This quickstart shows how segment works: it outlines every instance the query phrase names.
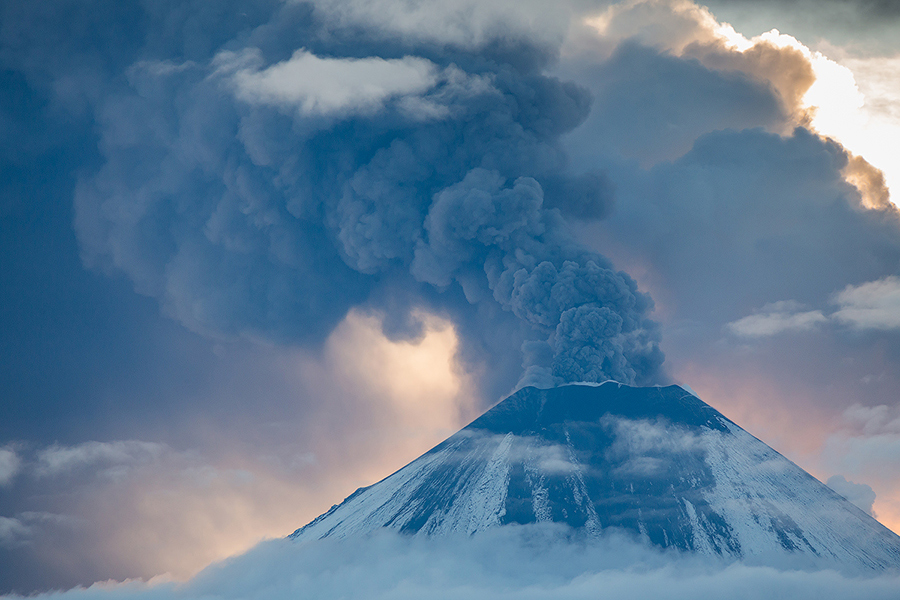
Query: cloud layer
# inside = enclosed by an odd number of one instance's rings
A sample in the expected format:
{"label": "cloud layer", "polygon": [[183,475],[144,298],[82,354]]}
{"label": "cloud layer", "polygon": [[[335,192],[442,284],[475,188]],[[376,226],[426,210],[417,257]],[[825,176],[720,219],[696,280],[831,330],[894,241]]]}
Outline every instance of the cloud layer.
{"label": "cloud layer", "polygon": [[634,599],[667,598],[726,597],[746,600],[776,597],[849,599],[863,597],[873,600],[894,598],[900,586],[896,575],[862,578],[829,571],[813,572],[698,561],[686,556],[655,551],[630,539],[612,534],[598,544],[586,545],[555,528],[510,526],[464,539],[418,539],[386,533],[363,539],[296,544],[286,540],[266,542],[244,555],[210,567],[186,584],[155,582],[98,583],[89,588],[39,595],[35,598],[73,598],[94,600],[227,598],[374,598],[378,599],[433,598],[524,598],[533,599],[630,598]]}

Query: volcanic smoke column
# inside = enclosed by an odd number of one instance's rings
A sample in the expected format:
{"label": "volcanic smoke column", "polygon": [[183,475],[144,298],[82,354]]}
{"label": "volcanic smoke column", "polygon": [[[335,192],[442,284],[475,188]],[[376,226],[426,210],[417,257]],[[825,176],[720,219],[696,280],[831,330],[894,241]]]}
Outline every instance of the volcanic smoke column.
{"label": "volcanic smoke column", "polygon": [[318,344],[353,307],[381,311],[387,322],[402,323],[418,308],[440,312],[456,322],[461,354],[478,361],[524,352],[522,383],[539,384],[614,379],[624,383],[655,384],[662,361],[656,325],[647,318],[653,304],[627,274],[615,271],[608,260],[580,245],[566,227],[566,218],[603,218],[613,203],[611,187],[601,173],[571,173],[559,137],[579,125],[589,113],[591,98],[582,87],[543,74],[556,50],[526,40],[468,50],[407,42],[402,49],[378,36],[360,41],[360,30],[342,31],[329,22],[326,36],[314,13],[299,17],[286,10],[273,16],[272,28],[285,18],[304,39],[259,38],[240,49],[234,41],[202,62],[141,61],[130,68],[127,79],[97,101],[104,166],[80,182],[76,198],[76,227],[87,263],[127,273],[138,291],[158,298],[166,312],[192,329],[213,336],[253,336],[291,344]]}
{"label": "volcanic smoke column", "polygon": [[[605,258],[575,245],[557,211],[543,209],[543,191],[535,179],[521,176],[509,187],[497,173],[475,168],[459,183],[436,194],[425,222],[426,240],[418,243],[411,273],[421,280],[441,286],[475,262],[483,267],[495,301],[537,330],[550,334],[543,350],[540,342],[526,343],[531,354],[552,353],[549,375],[561,382],[614,380],[632,382],[654,369],[663,359],[656,345],[655,331],[644,315],[653,307],[650,298],[638,291],[635,282],[625,273],[615,272]],[[550,382],[545,366],[526,365],[526,379]]]}

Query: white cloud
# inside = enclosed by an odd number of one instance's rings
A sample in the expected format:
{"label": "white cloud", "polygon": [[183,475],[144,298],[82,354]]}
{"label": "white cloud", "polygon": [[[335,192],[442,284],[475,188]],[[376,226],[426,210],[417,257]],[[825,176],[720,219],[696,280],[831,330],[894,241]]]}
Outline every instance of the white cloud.
{"label": "white cloud", "polygon": [[870,329],[891,330],[900,328],[900,279],[896,276],[889,276],[882,279],[855,286],[848,286],[835,296],[835,302],[839,306],[839,310],[833,314],[834,318],[843,323],[857,329]]}
{"label": "white cloud", "polygon": [[616,439],[610,448],[611,453],[623,456],[638,455],[651,453],[666,455],[696,452],[700,447],[700,440],[690,431],[681,426],[663,421],[635,420],[622,418],[606,415],[601,420],[602,425],[615,433]]}
{"label": "white cloud", "polygon": [[726,327],[733,333],[742,337],[766,337],[789,331],[794,332],[811,330],[829,320],[820,310],[804,311],[799,303],[791,301],[782,301],[765,305],[760,311],[756,313],[727,324]]}
{"label": "white cloud", "polygon": [[6,548],[18,545],[27,539],[31,534],[30,528],[18,519],[14,518],[0,516],[0,548]]}
{"label": "white cloud", "polygon": [[644,44],[668,50],[680,56],[690,45],[729,42],[735,38],[748,45],[747,40],[738,34],[727,24],[720,24],[708,9],[687,0],[628,0],[611,4],[603,13],[585,20],[587,24],[597,30],[600,35],[618,42],[631,37]]}
{"label": "white cloud", "polygon": [[13,517],[0,517],[0,548],[19,547],[25,545],[32,545],[36,536],[48,526],[53,527],[61,527],[71,531],[84,524],[81,520],[73,516],[44,512],[27,511],[17,514]]}
{"label": "white cloud", "polygon": [[886,405],[868,406],[853,404],[845,410],[843,416],[847,423],[856,427],[861,427],[864,434],[869,435],[883,433],[895,433],[900,434],[900,417],[897,413],[897,409]]}
{"label": "white cloud", "polygon": [[413,538],[385,532],[363,539],[335,541],[329,540],[300,544],[284,540],[265,542],[244,555],[209,567],[187,584],[127,582],[120,584],[106,582],[83,589],[43,594],[35,598],[122,599],[203,599],[262,598],[273,600],[301,597],[308,600],[337,598],[374,600],[427,598],[431,599],[568,600],[596,598],[625,599],[725,597],[742,600],[788,597],[799,600],[827,598],[835,600],[863,598],[870,600],[896,598],[900,589],[900,579],[896,575],[864,578],[844,575],[832,570],[815,572],[731,564],[653,549],[621,536],[611,535],[596,545],[573,540],[560,527],[504,527],[468,538]]}
{"label": "white cloud", "polygon": [[690,431],[680,426],[663,421],[633,420],[606,415],[601,420],[602,425],[615,435],[615,440],[608,449],[606,455],[608,460],[617,465],[614,470],[639,478],[657,475],[671,468],[673,463],[681,460],[684,455],[698,452],[701,448],[699,438]]}
{"label": "white cloud", "polygon": [[876,498],[876,494],[870,485],[862,484],[858,484],[848,480],[843,475],[836,475],[829,478],[826,483],[829,487],[868,514],[874,517],[876,516],[873,510],[873,506]]}
{"label": "white cloud", "polygon": [[727,324],[726,328],[735,335],[751,338],[769,337],[785,332],[807,331],[829,322],[835,322],[860,330],[900,330],[900,277],[889,276],[884,278],[854,286],[850,285],[834,295],[832,302],[838,306],[838,310],[827,315],[820,310],[804,310],[802,305],[794,301],[781,301],[765,305],[755,313]]}
{"label": "white cloud", "polygon": [[263,59],[259,50],[249,49],[240,53],[222,52],[215,59],[218,74],[229,74],[240,100],[253,104],[266,104],[295,108],[305,116],[317,116],[372,111],[381,108],[389,99],[420,95],[438,83],[440,73],[436,66],[426,59],[408,56],[400,59],[386,59],[378,57],[356,58],[337,58],[319,57],[303,49],[297,50],[290,59],[262,69]]}
{"label": "white cloud", "polygon": [[20,471],[21,460],[16,452],[11,447],[0,448],[0,486],[8,484],[16,475]]}
{"label": "white cloud", "polygon": [[841,425],[826,438],[817,459],[820,465],[820,472],[841,473],[854,480],[866,481],[868,485],[855,484],[851,482],[833,484],[834,476],[827,482],[830,487],[864,510],[869,506],[881,522],[895,530],[900,522],[900,434],[900,408],[886,405],[868,406],[855,404],[844,410]]}
{"label": "white cloud", "polygon": [[855,435],[840,432],[829,437],[824,445],[823,454],[826,463],[836,465],[843,471],[861,477],[872,476],[895,479],[900,477],[900,434],[892,433],[865,434]]}
{"label": "white cloud", "polygon": [[900,55],[891,57],[879,56],[857,57],[840,47],[827,47],[826,51],[834,56],[841,67],[850,74],[850,82],[844,86],[846,90],[854,89],[859,97],[855,104],[836,105],[832,113],[821,113],[817,116],[824,124],[814,123],[824,132],[837,139],[852,151],[865,157],[867,161],[882,171],[888,188],[895,190],[900,188],[900,159],[896,150],[896,141],[900,133],[900,86],[896,75],[900,62]]}
{"label": "white cloud", "polygon": [[160,457],[167,449],[166,445],[150,442],[129,440],[125,441],[103,442],[92,441],[72,446],[54,445],[38,452],[35,474],[39,476],[53,476],[67,473],[80,468],[98,466],[103,468],[103,472],[112,477],[122,474],[129,466],[149,463]]}

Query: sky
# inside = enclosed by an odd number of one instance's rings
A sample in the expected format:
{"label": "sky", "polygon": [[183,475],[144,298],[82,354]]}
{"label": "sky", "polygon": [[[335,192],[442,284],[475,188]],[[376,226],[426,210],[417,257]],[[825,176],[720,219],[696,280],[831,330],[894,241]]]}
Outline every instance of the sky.
{"label": "sky", "polygon": [[[351,493],[406,464],[520,386],[612,379],[639,385],[684,383],[715,408],[897,531],[900,526],[900,214],[893,201],[900,188],[900,6],[877,0],[721,0],[702,6],[685,0],[529,2],[354,0],[124,0],[2,1],[0,7],[0,561],[0,592],[35,593],[112,580],[184,581],[212,563],[290,533]],[[772,574],[723,570],[709,586]],[[268,542],[242,560],[252,566],[267,552],[296,552]],[[176,584],[144,590],[134,593],[167,596]],[[399,558],[414,551],[393,540]]]}

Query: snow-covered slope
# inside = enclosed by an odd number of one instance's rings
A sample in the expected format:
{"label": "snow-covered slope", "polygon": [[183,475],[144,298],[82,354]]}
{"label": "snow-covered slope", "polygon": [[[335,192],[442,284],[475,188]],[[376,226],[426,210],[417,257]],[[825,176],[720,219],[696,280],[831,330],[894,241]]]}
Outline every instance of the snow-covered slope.
{"label": "snow-covered slope", "polygon": [[571,385],[545,390],[526,388],[515,393],[450,438],[384,480],[357,492],[291,536],[300,540],[363,534],[384,527],[419,535],[470,533],[510,523],[561,522],[592,536],[612,527],[626,530],[658,546],[762,562],[791,559],[799,566],[833,566],[872,569],[900,566],[900,537],[680,386],[637,388],[609,382],[599,386]]}

